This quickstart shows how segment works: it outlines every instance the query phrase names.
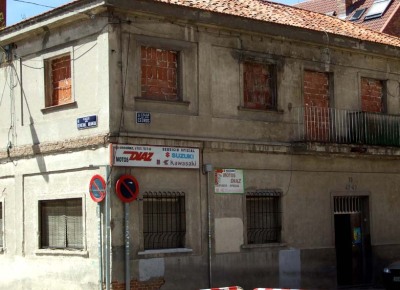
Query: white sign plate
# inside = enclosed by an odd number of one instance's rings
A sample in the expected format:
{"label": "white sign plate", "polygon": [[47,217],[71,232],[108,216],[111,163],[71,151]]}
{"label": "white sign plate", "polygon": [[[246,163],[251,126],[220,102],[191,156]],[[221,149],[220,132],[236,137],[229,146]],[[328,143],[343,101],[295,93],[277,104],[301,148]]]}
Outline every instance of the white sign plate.
{"label": "white sign plate", "polygon": [[244,185],[243,170],[235,169],[217,169],[214,171],[215,183],[215,193],[240,193],[240,194],[244,193]]}
{"label": "white sign plate", "polygon": [[112,149],[112,155],[111,159],[112,165],[118,166],[137,167],[149,167],[172,168],[199,169],[199,148],[168,147],[139,145],[129,145],[113,144]]}

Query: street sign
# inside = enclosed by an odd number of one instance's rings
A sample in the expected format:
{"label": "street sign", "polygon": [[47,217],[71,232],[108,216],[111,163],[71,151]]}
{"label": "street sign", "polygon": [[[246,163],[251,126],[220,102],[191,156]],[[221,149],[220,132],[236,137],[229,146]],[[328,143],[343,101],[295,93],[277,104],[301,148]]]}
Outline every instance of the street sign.
{"label": "street sign", "polygon": [[137,181],[136,178],[130,175],[122,175],[118,180],[116,184],[116,191],[117,195],[122,202],[128,203],[134,201],[137,197],[139,193],[139,186]]}
{"label": "street sign", "polygon": [[99,175],[94,175],[91,179],[89,185],[89,192],[91,197],[93,201],[97,202],[101,202],[104,198],[106,194],[106,183],[103,177]]}
{"label": "street sign", "polygon": [[151,122],[151,113],[147,112],[136,112],[136,123],[139,124],[150,124]]}
{"label": "street sign", "polygon": [[95,127],[97,127],[97,115],[93,115],[85,117],[77,118],[77,127],[79,130],[84,129]]}

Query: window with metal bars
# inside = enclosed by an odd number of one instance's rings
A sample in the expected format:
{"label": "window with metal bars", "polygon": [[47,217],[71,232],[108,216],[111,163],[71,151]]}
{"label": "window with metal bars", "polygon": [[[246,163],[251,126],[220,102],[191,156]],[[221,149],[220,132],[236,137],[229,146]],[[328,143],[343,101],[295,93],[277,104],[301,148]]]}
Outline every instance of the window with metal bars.
{"label": "window with metal bars", "polygon": [[69,249],[83,249],[83,232],[82,209],[82,199],[78,198],[73,199],[52,200],[40,201],[39,203],[40,217],[40,242],[41,240],[40,248]]}
{"label": "window with metal bars", "polygon": [[143,198],[143,226],[144,250],[155,249],[182,248],[185,246],[186,225],[185,202],[185,193],[181,192],[145,192]]}
{"label": "window with metal bars", "polygon": [[262,190],[264,191],[250,192],[246,193],[246,206],[247,228],[247,244],[256,244],[277,243],[281,241],[281,191],[277,190]]}
{"label": "window with metal bars", "polygon": [[3,247],[3,203],[0,202],[0,247]]}

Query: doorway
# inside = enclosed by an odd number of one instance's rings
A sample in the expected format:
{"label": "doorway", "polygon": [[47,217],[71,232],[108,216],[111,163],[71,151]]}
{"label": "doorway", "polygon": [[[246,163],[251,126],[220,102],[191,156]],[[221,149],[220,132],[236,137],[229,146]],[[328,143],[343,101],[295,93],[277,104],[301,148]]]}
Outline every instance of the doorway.
{"label": "doorway", "polygon": [[337,269],[337,282],[339,286],[361,285],[371,283],[371,251],[369,221],[369,214],[368,197],[364,196],[334,196],[334,216],[335,242]]}

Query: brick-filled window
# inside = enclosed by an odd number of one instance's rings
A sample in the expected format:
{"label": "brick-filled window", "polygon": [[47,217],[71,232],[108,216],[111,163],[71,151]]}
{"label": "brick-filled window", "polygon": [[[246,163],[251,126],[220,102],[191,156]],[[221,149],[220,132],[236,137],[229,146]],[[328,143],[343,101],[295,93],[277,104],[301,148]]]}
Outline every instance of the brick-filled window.
{"label": "brick-filled window", "polygon": [[364,112],[379,113],[384,112],[384,107],[385,85],[385,81],[375,79],[362,77],[361,80],[361,110]]}
{"label": "brick-filled window", "polygon": [[3,247],[3,204],[4,203],[0,202],[0,248]]}
{"label": "brick-filled window", "polygon": [[60,105],[67,104],[72,102],[71,63],[71,59],[70,54],[68,54],[45,60],[45,66],[46,96],[46,107],[48,107]]}
{"label": "brick-filled window", "polygon": [[154,100],[165,101],[180,101],[179,90],[179,51],[162,49],[148,46],[141,46],[141,97]]}
{"label": "brick-filled window", "polygon": [[72,199],[48,200],[39,202],[40,220],[40,248],[47,249],[82,249],[83,245],[82,198],[74,198]]}
{"label": "brick-filled window", "polygon": [[314,141],[326,141],[329,139],[330,121],[330,74],[328,73],[306,70],[304,72],[303,85],[305,129],[307,140]]}
{"label": "brick-filled window", "polygon": [[277,243],[281,242],[281,198],[282,191],[278,190],[261,190],[259,191],[246,193],[246,205],[247,237],[247,244],[256,244]]}
{"label": "brick-filled window", "polygon": [[243,103],[245,108],[254,109],[261,109],[272,110],[276,109],[276,89],[275,66],[271,64],[267,64],[259,62],[245,61],[243,64],[243,69],[244,101]]}
{"label": "brick-filled window", "polygon": [[143,199],[143,228],[144,248],[145,250],[154,249],[183,248],[185,244],[186,226],[185,199],[185,194],[182,192],[145,192]]}

